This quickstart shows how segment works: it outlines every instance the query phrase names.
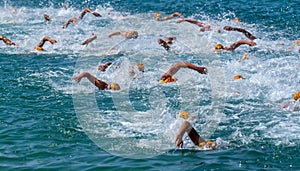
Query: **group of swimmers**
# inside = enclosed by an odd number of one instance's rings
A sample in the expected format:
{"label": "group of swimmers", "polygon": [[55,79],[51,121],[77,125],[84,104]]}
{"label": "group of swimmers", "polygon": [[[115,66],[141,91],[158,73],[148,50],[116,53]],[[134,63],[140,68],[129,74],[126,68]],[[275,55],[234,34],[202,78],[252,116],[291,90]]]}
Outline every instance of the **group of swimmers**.
{"label": "group of swimmers", "polygon": [[[215,149],[217,145],[213,142],[209,141],[205,141],[197,132],[193,127],[188,120],[189,118],[189,113],[185,111],[181,111],[178,117],[185,119],[175,139],[175,144],[179,147],[183,147],[183,143],[182,138],[185,132],[190,138],[195,145],[202,148],[206,148]],[[160,79],[160,83],[175,82],[177,79],[173,77],[181,68],[187,68],[196,71],[201,74],[207,74],[207,68],[202,66],[198,66],[184,61],[180,61],[173,65],[162,75]],[[257,44],[253,41],[257,38],[256,37],[243,28],[238,28],[229,26],[225,26],[223,29],[227,31],[235,31],[243,33],[249,40],[240,40],[228,46],[224,46],[219,43],[214,47],[215,51],[226,50],[232,51],[242,45],[254,46]],[[155,20],[160,21],[164,21],[169,20],[173,18],[178,17],[177,23],[187,22],[196,25],[200,27],[200,32],[204,32],[212,30],[210,25],[197,20],[190,19],[186,18],[178,12],[173,13],[163,18],[160,13],[156,12],[154,15]],[[117,83],[111,83],[110,85],[104,81],[98,79],[94,76],[87,72],[83,72],[78,75],[72,78],[75,82],[80,82],[82,78],[86,78],[100,90],[120,90],[120,85]],[[84,10],[80,14],[78,18],[72,17],[63,24],[62,29],[66,28],[72,23],[77,24],[79,19],[83,19],[86,13],[90,13],[97,17],[101,17],[100,14],[88,8],[84,8]],[[137,30],[126,31],[120,30],[121,31],[116,31],[109,34],[108,37],[111,37],[116,35],[120,35],[127,39],[133,39],[138,38],[139,34]],[[163,47],[167,51],[169,51],[171,47],[170,46],[177,37],[169,37],[165,39],[158,38],[158,44]],[[47,41],[54,45],[57,41],[47,36],[45,36],[35,48],[35,50],[41,51],[45,50],[42,48]],[[0,38],[5,44],[12,46],[18,46],[18,44],[13,42],[6,37],[2,35]],[[105,72],[108,67],[113,63],[107,61],[105,64],[97,66],[99,71]],[[92,42],[97,38],[96,34],[92,33],[92,37],[85,40],[81,45],[86,45]],[[137,67],[139,71],[144,72],[144,65],[138,62]],[[50,15],[44,14],[44,18],[46,22],[51,21]],[[298,40],[288,49],[290,50],[299,44],[300,44],[300,40]],[[128,72],[131,76],[135,75],[132,65]],[[235,18],[234,21],[241,22],[240,18]],[[244,78],[241,76],[236,79]],[[221,32],[220,30],[216,30],[216,32]],[[300,92],[298,98],[298,95],[296,100],[300,97]],[[65,8],[67,7],[63,6]]]}

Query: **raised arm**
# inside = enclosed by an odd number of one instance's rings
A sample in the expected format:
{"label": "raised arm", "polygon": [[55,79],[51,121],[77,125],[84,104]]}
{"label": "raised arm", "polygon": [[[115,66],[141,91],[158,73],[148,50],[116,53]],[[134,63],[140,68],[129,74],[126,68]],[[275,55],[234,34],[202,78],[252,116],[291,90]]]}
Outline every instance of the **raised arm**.
{"label": "raised arm", "polygon": [[63,28],[67,28],[67,27],[72,21],[74,24],[78,24],[78,20],[74,17],[70,18],[62,27]]}
{"label": "raised arm", "polygon": [[82,44],[83,45],[87,45],[91,42],[97,38],[96,34],[92,33],[92,37],[85,40]]}
{"label": "raised arm", "polygon": [[56,40],[51,38],[47,36],[45,36],[35,48],[35,49],[40,51],[45,49],[42,48],[46,41],[51,42],[49,43],[54,44],[58,42]]}
{"label": "raised arm", "polygon": [[164,21],[169,20],[175,17],[183,18],[183,15],[178,12],[175,12],[173,13],[168,16],[162,18],[158,17],[157,20],[160,21]]}
{"label": "raised arm", "polygon": [[175,22],[180,23],[186,21],[184,22],[188,22],[196,25],[203,28],[200,29],[201,32],[207,31],[210,31],[211,29],[210,30],[210,26],[209,24],[205,24],[197,20],[190,19],[186,18],[182,18],[180,19]]}
{"label": "raised arm", "polygon": [[12,46],[17,46],[19,45],[15,43],[10,40],[6,37],[4,36],[0,36],[0,40],[1,40],[6,44]]}
{"label": "raised arm", "polygon": [[72,78],[74,81],[79,82],[80,82],[82,78],[86,77],[89,81],[97,87],[98,87],[99,90],[103,90],[108,88],[108,84],[106,82],[99,80],[94,76],[87,72],[84,72],[80,74],[79,75]]}
{"label": "raised arm", "polygon": [[205,74],[207,73],[207,69],[204,67],[200,67],[192,64],[188,62],[179,62],[174,65],[165,73],[163,75],[161,78],[161,80],[165,80],[170,77],[171,77],[176,74],[179,70],[181,68],[188,68],[196,71],[200,73],[201,74]]}
{"label": "raised arm", "polygon": [[242,28],[237,28],[229,26],[226,26],[222,29],[229,31],[237,31],[242,33],[248,38],[251,40],[255,40],[257,38],[254,36],[250,33],[244,29]]}
{"label": "raised arm", "polygon": [[240,40],[236,42],[229,46],[224,47],[224,50],[229,50],[233,51],[234,50],[240,46],[245,44],[250,46],[254,46],[257,44],[255,42],[246,40]]}
{"label": "raised arm", "polygon": [[111,37],[117,35],[121,35],[125,37],[126,37],[127,32],[125,31],[119,30],[121,31],[116,31],[109,34],[108,37]]}
{"label": "raised arm", "polygon": [[92,14],[97,17],[101,17],[102,16],[98,13],[88,8],[84,8],[84,9],[81,13],[78,18],[81,19],[82,19],[87,12],[91,13]]}
{"label": "raised arm", "polygon": [[182,138],[185,132],[186,132],[195,145],[199,145],[201,143],[206,141],[197,133],[197,132],[191,125],[188,121],[184,121],[184,122],[180,128],[175,139],[175,143],[178,147],[182,147],[183,145],[183,143]]}

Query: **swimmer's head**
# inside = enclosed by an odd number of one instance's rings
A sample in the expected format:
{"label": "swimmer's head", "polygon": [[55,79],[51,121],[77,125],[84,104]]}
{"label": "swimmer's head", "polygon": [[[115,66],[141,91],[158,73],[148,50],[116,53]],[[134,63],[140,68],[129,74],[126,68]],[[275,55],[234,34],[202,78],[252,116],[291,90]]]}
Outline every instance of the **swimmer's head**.
{"label": "swimmer's head", "polygon": [[38,46],[37,47],[36,45],[35,50],[41,51],[45,51],[44,50],[42,47]]}
{"label": "swimmer's head", "polygon": [[188,119],[190,115],[189,114],[187,111],[182,111],[179,113],[179,117],[185,119],[185,120]]}
{"label": "swimmer's head", "polygon": [[120,90],[120,88],[119,84],[115,83],[112,83],[109,87],[110,90]]}
{"label": "swimmer's head", "polygon": [[215,50],[216,51],[220,51],[218,50],[224,49],[223,45],[219,43],[217,45],[216,43]]}
{"label": "swimmer's head", "polygon": [[127,38],[130,39],[134,39],[138,37],[138,31],[134,30],[127,32]]}
{"label": "swimmer's head", "polygon": [[242,22],[242,20],[241,19],[236,17],[235,19],[234,17],[234,21],[237,22]]}
{"label": "swimmer's head", "polygon": [[300,97],[300,92],[295,92],[294,95],[294,97],[293,97],[296,102]]}
{"label": "swimmer's head", "polygon": [[235,75],[234,78],[234,80],[240,79],[244,79],[245,78],[241,75]]}
{"label": "swimmer's head", "polygon": [[144,71],[144,67],[143,63],[139,62],[141,63],[137,63],[137,65],[136,65],[139,71],[145,72]]}
{"label": "swimmer's head", "polygon": [[154,14],[154,18],[157,19],[158,19],[162,16],[161,15],[159,12],[155,12]]}

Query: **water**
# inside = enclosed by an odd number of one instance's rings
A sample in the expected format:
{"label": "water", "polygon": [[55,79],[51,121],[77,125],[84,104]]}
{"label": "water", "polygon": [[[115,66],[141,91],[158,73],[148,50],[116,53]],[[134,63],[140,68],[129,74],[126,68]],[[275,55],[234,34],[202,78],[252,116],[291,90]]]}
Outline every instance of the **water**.
{"label": "water", "polygon": [[[299,111],[282,110],[281,106],[292,100],[293,93],[299,90],[299,46],[290,51],[285,50],[299,38],[300,1],[248,1],[240,0],[228,2],[218,0],[190,2],[166,1],[149,1],[142,3],[138,1],[57,1],[0,1],[0,32],[21,46],[11,48],[0,41],[0,79],[1,86],[0,125],[1,129],[0,170],[33,170],[37,169],[80,170],[262,170],[299,170],[299,134]],[[176,19],[164,22],[153,21],[153,14],[156,10],[165,15],[177,11],[189,18],[195,18],[212,25],[213,30],[221,29],[226,25],[243,27],[257,37],[255,47],[242,46],[233,52],[213,53],[213,48],[216,43],[230,44],[237,40],[246,38],[238,32],[213,32],[198,33],[199,27],[186,23],[175,24]],[[207,139],[223,141],[223,146],[214,151],[182,150],[176,148],[173,142],[175,138],[179,120],[174,119],[180,110],[186,110],[199,117],[194,127]],[[182,60],[207,66],[209,71],[209,75],[200,75],[195,72],[183,69],[175,75],[179,82],[163,85],[158,84],[158,79],[172,64]],[[120,83],[122,90],[118,92],[98,91],[84,79],[80,84],[75,84],[71,78],[82,71],[87,71],[108,82],[116,81]],[[104,16],[98,19],[88,13],[77,25],[72,24],[66,29],[60,28],[71,16],[78,16],[84,7],[90,7]],[[108,33],[121,29],[125,30],[136,29],[140,34],[138,39],[125,41],[120,37],[107,38]],[[141,79],[132,80],[124,69],[143,61],[146,70]],[[174,51],[168,54],[156,42],[158,37],[177,36],[176,43],[170,48]],[[33,49],[44,36],[49,36],[57,40],[58,44],[45,43],[46,52],[38,52]],[[97,65],[107,61],[115,62],[105,73],[97,72]],[[93,32],[99,37],[87,46],[80,45]],[[45,12],[53,19],[50,23],[45,23],[43,17]],[[233,81],[233,75],[242,74],[246,79]],[[245,53],[250,53],[248,60],[238,62]],[[235,17],[241,18],[244,23],[236,23],[231,20]],[[66,10],[60,7],[64,2],[69,6]],[[13,7],[17,9],[17,13],[12,12]]]}

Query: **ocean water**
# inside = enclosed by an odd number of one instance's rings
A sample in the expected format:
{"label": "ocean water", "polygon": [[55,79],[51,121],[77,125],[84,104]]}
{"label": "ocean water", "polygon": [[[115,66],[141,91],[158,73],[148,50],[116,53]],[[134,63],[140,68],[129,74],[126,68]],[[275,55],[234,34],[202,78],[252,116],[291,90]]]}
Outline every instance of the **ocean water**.
{"label": "ocean water", "polygon": [[[217,0],[180,2],[171,0],[166,2],[153,0],[145,2],[133,0],[129,1],[98,1],[92,0],[78,1],[42,0],[24,1],[0,0],[0,35],[4,35],[20,46],[8,46],[0,41],[0,132],[0,170],[300,170],[300,121],[300,111],[282,109],[282,106],[293,101],[293,93],[300,90],[299,84],[300,78],[299,45],[291,50],[287,50],[300,36],[300,2],[295,0],[273,1],[244,0],[228,1]],[[178,119],[177,115],[182,109],[199,118],[193,124],[195,128],[205,139],[217,141],[219,146],[218,150],[178,149],[174,143],[176,134],[182,120]],[[179,61],[185,61],[208,67],[208,75],[202,75],[190,70],[182,69],[174,76],[179,80],[175,83],[165,84],[158,84],[159,78],[170,66]],[[257,37],[255,47],[242,46],[231,52],[214,52],[214,44],[219,43],[227,45],[241,39],[246,39],[242,33],[221,30],[226,25],[244,28]],[[161,22],[153,20],[153,13],[159,11],[164,16],[176,11],[182,13],[185,17],[199,20],[212,25],[212,32],[199,32],[199,27],[188,23],[176,23],[177,19]],[[120,83],[121,90],[116,92],[98,90],[84,78],[80,83],[75,83],[71,78],[85,70],[104,81]],[[77,16],[86,6],[103,15],[97,18],[88,13],[77,25],[71,24],[65,29],[60,28],[70,17]],[[112,31],[138,29],[139,35],[138,39],[124,41],[121,36],[107,37]],[[157,39],[175,35],[176,41],[171,47],[171,51],[167,52],[157,44]],[[127,71],[138,62],[145,64],[145,72],[137,74],[135,79],[131,78]],[[57,40],[56,44],[45,43],[43,53],[33,49],[45,35]],[[108,61],[114,62],[106,72],[97,71],[97,66]],[[80,44],[94,32],[98,38],[85,47]],[[47,14],[52,18],[51,22],[44,22],[43,14]],[[234,80],[233,75],[241,74],[246,79]],[[244,22],[239,23],[232,21],[237,16]],[[244,54],[249,54],[248,60],[240,60]],[[62,8],[62,3],[67,3],[67,9]],[[220,29],[221,33],[214,32]]]}

